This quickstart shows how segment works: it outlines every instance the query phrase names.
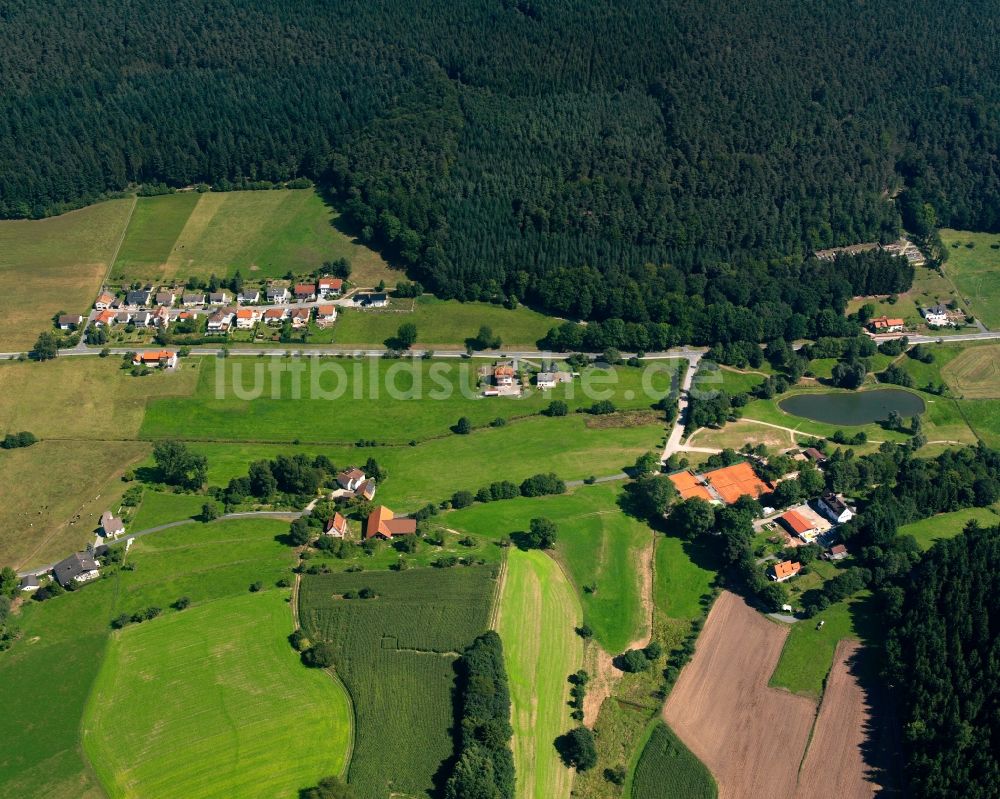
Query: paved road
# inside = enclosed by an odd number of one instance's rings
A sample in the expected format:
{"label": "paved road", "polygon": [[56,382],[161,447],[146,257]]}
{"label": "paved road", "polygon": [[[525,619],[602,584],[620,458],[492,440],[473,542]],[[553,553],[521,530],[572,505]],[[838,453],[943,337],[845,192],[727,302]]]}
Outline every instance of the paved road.
{"label": "paved road", "polygon": [[661,458],[661,463],[665,462],[671,455],[680,450],[685,427],[687,419],[688,397],[701,358],[704,353],[700,351],[687,353],[688,367],[679,394],[677,417],[667,439]]}

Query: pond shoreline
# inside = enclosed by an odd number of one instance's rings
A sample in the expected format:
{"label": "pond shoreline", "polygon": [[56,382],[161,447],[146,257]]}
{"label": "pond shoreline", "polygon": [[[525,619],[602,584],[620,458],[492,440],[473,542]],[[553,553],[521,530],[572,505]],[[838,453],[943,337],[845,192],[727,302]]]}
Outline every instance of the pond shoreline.
{"label": "pond shoreline", "polygon": [[886,387],[860,391],[833,391],[797,393],[779,400],[776,405],[783,412],[792,416],[826,424],[848,426],[861,426],[885,421],[893,410],[903,417],[919,416],[928,410],[924,399],[915,393],[899,387]]}

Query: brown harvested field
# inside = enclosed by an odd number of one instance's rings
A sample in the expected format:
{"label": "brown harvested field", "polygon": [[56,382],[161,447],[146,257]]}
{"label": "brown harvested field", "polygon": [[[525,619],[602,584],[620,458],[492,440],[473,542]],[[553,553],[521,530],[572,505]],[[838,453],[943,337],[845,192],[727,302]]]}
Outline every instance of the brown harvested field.
{"label": "brown harvested field", "polygon": [[791,797],[795,795],[798,773],[817,708],[812,700],[767,687],[789,631],[748,607],[740,597],[724,591],[712,608],[690,664],[685,667],[664,708],[665,721],[716,777],[720,799],[750,799],[754,797]]}
{"label": "brown harvested field", "polygon": [[837,646],[833,667],[827,680],[823,698],[812,739],[801,773],[795,799],[867,799],[874,796],[880,787],[873,781],[863,755],[867,732],[871,725],[870,708],[862,687],[853,673],[855,658],[861,647],[857,641],[843,640]]}

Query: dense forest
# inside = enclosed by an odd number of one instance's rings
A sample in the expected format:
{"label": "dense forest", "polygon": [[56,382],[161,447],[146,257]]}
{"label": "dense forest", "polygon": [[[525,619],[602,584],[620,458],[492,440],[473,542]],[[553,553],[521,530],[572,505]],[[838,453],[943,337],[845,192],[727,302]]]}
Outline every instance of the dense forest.
{"label": "dense forest", "polygon": [[997,755],[1000,738],[1000,685],[997,680],[1000,632],[1000,527],[981,529],[972,524],[961,536],[936,544],[904,580],[895,624],[887,642],[888,675],[900,700],[906,750],[906,771],[913,799],[988,799],[1000,795],[1000,766]]}
{"label": "dense forest", "polygon": [[326,183],[362,236],[406,265],[423,284],[442,296],[528,302],[568,317],[670,325],[682,340],[716,341],[733,316],[758,319],[752,338],[812,331],[820,308],[837,308],[852,281],[802,257],[817,247],[895,237],[902,219],[919,234],[939,225],[1000,230],[1000,19],[992,2],[748,0],[628,0],[607,4],[571,0],[337,1],[290,4],[267,0],[73,0],[13,0],[0,11],[0,217],[47,215],[135,183],[193,184],[309,177]]}

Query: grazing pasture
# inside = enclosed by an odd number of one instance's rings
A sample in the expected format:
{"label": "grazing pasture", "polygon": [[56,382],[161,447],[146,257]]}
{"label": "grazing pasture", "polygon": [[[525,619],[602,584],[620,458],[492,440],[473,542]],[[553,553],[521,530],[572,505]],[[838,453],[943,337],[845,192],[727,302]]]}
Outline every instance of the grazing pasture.
{"label": "grazing pasture", "polygon": [[1000,246],[1000,235],[993,233],[976,233],[946,229],[939,231],[949,256],[944,270],[953,280],[961,295],[958,299],[963,310],[970,311],[989,328],[1000,327]]}
{"label": "grazing pasture", "polygon": [[532,391],[521,398],[481,397],[476,387],[478,362],[454,361],[363,359],[212,358],[202,361],[198,386],[193,397],[156,398],[149,402],[140,435],[147,438],[180,438],[211,441],[353,443],[360,439],[397,444],[451,435],[451,428],[463,415],[479,428],[499,417],[507,419],[539,413],[553,399],[565,399],[571,409],[589,407],[596,399],[609,398],[622,409],[647,409],[670,388],[670,364],[647,379],[645,370],[626,367],[587,370],[587,387],[577,381],[547,392]]}
{"label": "grazing pasture", "polygon": [[[470,566],[447,569],[412,569],[398,573],[386,571],[303,576],[300,593],[300,614],[302,626],[311,640],[332,642],[336,652],[333,670],[345,684],[354,704],[356,728],[348,779],[361,799],[385,799],[387,795],[422,796],[432,788],[436,775],[453,753],[455,662],[459,652],[487,628],[496,585],[494,567]],[[345,599],[342,595],[368,587],[375,589],[375,599]]]}
{"label": "grazing pasture", "polygon": [[666,724],[657,721],[640,755],[632,778],[630,799],[715,799],[718,795],[718,789],[710,772],[691,752]]}
{"label": "grazing pasture", "polygon": [[158,526],[162,524],[200,516],[203,505],[212,499],[207,496],[192,494],[177,494],[151,490],[145,490],[140,504],[131,524],[132,531],[138,531]]}
{"label": "grazing pasture", "polygon": [[338,215],[312,189],[294,190],[217,192],[198,193],[188,192],[140,199],[112,274],[118,280],[186,281],[191,276],[206,279],[212,274],[226,278],[239,270],[245,279],[280,277],[290,272],[301,276],[318,268],[323,262],[343,257],[352,264],[352,281],[359,285],[374,285],[381,280],[392,281],[393,274],[378,254],[350,239],[334,226]]}
{"label": "grazing pasture", "polygon": [[664,707],[664,720],[699,759],[710,769],[718,784],[721,799],[765,796],[788,797],[794,794],[799,764],[804,754],[815,713],[815,704],[809,699],[767,688],[767,681],[780,654],[788,631],[752,610],[739,596],[724,591],[712,607],[691,662],[684,668]]}
{"label": "grazing pasture", "polygon": [[562,765],[553,744],[556,738],[576,723],[570,719],[568,676],[580,668],[583,662],[583,643],[573,630],[581,621],[581,604],[557,563],[544,552],[512,549],[508,555],[497,627],[504,644],[505,663],[510,684],[514,733],[512,742],[517,776],[516,796],[520,799],[559,799],[570,796],[572,773]]}
{"label": "grazing pasture", "polygon": [[343,773],[350,748],[352,710],[342,686],[322,671],[306,669],[286,639],[293,629],[287,591],[272,590],[213,601],[114,633],[89,702],[83,724],[83,744],[110,797],[207,799],[223,795],[272,799],[298,797],[298,791],[326,775]]}
{"label": "grazing pasture", "polygon": [[463,349],[465,340],[476,336],[481,326],[489,326],[502,343],[502,349],[535,348],[539,339],[563,320],[541,314],[524,306],[512,310],[488,303],[441,300],[428,294],[416,299],[393,299],[389,309],[369,311],[346,309],[339,314],[334,330],[334,342],[339,346],[379,346],[387,339],[396,335],[399,326],[407,321],[417,326],[417,346],[421,348],[444,349]]}
{"label": "grazing pasture", "polygon": [[648,634],[649,612],[642,600],[642,559],[651,557],[652,531],[644,524],[624,514],[617,505],[620,487],[611,484],[578,487],[570,494],[533,498],[518,498],[474,506],[439,517],[443,526],[493,538],[529,529],[531,518],[542,517],[552,520],[558,526],[558,539],[554,555],[565,568],[582,601],[584,621],[593,629],[596,640],[610,652],[620,652],[636,639]]}
{"label": "grazing pasture", "polygon": [[60,311],[84,315],[91,306],[125,227],[132,204],[132,199],[105,202],[43,220],[0,221],[0,351],[28,350],[42,330],[51,329],[51,317]]}

